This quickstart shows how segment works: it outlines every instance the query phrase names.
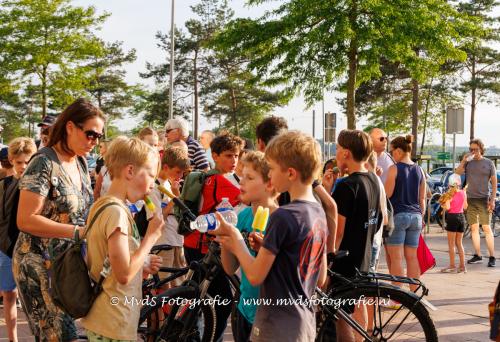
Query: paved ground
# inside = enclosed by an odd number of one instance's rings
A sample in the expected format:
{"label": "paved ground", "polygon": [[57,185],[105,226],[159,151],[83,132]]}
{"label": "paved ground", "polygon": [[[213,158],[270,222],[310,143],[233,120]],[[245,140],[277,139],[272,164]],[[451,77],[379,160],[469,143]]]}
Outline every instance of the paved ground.
{"label": "paved ground", "polygon": [[[438,310],[431,312],[441,341],[458,342],[484,342],[488,341],[489,324],[487,306],[492,299],[496,287],[500,279],[500,259],[497,258],[498,267],[493,269],[486,267],[486,263],[475,265],[468,265],[468,274],[441,274],[439,269],[448,265],[448,259],[446,235],[442,233],[440,228],[433,227],[426,240],[437,260],[437,267],[424,275],[423,280],[430,290],[428,299]],[[33,341],[24,315],[21,311],[19,322],[19,333],[20,341]],[[2,311],[0,317],[0,342],[7,341]],[[472,250],[470,239],[466,238],[464,242],[466,253],[471,254]],[[500,238],[496,238],[496,255],[500,258]],[[229,327],[224,340],[231,342],[232,338]],[[483,245],[483,254],[487,254]],[[382,264],[382,271],[386,266]]]}

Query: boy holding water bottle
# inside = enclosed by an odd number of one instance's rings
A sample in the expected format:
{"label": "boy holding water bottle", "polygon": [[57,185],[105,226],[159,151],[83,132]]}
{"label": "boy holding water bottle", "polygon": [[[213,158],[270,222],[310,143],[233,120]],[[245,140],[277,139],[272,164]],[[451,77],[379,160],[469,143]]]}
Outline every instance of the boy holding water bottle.
{"label": "boy holding water bottle", "polygon": [[[236,226],[244,235],[249,234],[248,238],[251,248],[250,252],[254,257],[262,242],[262,235],[265,231],[265,227],[255,227],[253,223],[258,207],[267,208],[271,214],[278,208],[277,199],[278,193],[276,192],[269,179],[269,167],[265,157],[264,153],[256,151],[249,151],[242,160],[242,176],[240,184],[241,188],[241,201],[252,206],[244,209],[238,214],[238,221]],[[240,297],[238,304],[237,317],[234,318],[235,325],[233,328],[233,334],[236,342],[247,342],[250,336],[252,325],[254,321],[257,306],[253,301],[259,298],[259,288],[250,284],[243,270],[241,274]],[[221,257],[223,266],[226,273],[230,274],[234,274],[239,267],[238,259],[226,249],[224,247],[221,252]]]}
{"label": "boy holding water bottle", "polygon": [[312,186],[313,180],[317,178],[321,167],[321,154],[319,144],[310,136],[297,131],[292,131],[282,134],[273,139],[266,148],[265,155],[270,167],[269,175],[271,182],[277,192],[289,192],[291,199],[290,203],[278,209],[271,215],[262,244],[256,257],[250,253],[239,230],[223,220],[221,215],[217,214],[221,224],[217,230],[213,231],[225,252],[233,254],[238,261],[251,285],[260,285],[259,299],[268,299],[272,305],[258,305],[250,340],[255,341],[276,341],[276,331],[280,332],[280,341],[314,341],[316,336],[315,317],[312,305],[308,302],[311,298],[317,285],[322,285],[326,280],[326,241],[328,232],[324,210],[314,197]]}

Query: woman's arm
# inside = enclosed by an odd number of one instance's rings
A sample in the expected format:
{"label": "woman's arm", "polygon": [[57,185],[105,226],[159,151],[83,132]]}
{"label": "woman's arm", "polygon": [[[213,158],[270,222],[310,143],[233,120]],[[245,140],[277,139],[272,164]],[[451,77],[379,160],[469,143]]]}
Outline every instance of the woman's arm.
{"label": "woman's arm", "polygon": [[396,165],[392,165],[388,170],[388,174],[384,187],[385,187],[385,191],[387,198],[391,198],[394,192],[395,185],[397,174],[397,167]]}
{"label": "woman's arm", "polygon": [[22,231],[43,238],[73,238],[75,225],[56,222],[45,217],[40,214],[43,208],[46,198],[33,192],[26,190],[21,190],[20,193],[17,217],[17,224],[21,232]]}
{"label": "woman's arm", "polygon": [[464,192],[464,197],[463,210],[466,210],[468,208],[467,195],[465,189]]}
{"label": "woman's arm", "polygon": [[425,175],[422,179],[420,186],[419,193],[419,201],[422,212],[422,215],[424,215],[426,211],[426,180]]}

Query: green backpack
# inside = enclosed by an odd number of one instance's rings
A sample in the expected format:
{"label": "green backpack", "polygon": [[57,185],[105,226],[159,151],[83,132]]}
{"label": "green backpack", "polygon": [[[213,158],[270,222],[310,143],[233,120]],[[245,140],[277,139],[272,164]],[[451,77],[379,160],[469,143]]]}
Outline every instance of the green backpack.
{"label": "green backpack", "polygon": [[[218,170],[213,169],[207,172],[195,171],[191,172],[185,179],[180,197],[180,199],[193,214],[197,216],[199,212],[199,207],[204,183],[207,177],[218,174]],[[190,234],[192,231],[190,227],[191,220],[183,209],[176,205],[174,208],[174,214],[178,222],[178,233],[182,235]]]}

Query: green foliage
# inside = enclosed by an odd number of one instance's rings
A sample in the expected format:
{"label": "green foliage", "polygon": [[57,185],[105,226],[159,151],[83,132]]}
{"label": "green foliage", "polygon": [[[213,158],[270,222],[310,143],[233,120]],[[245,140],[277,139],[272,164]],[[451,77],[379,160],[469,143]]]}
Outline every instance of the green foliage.
{"label": "green foliage", "polygon": [[[381,56],[392,62],[400,62],[413,78],[422,82],[438,70],[438,66],[451,59],[465,60],[465,53],[455,46],[461,38],[460,32],[471,30],[474,23],[468,17],[457,12],[447,1],[441,0],[380,0],[376,1],[342,0],[290,0],[281,3],[277,8],[256,20],[246,19],[237,19],[230,23],[227,28],[217,39],[217,44],[224,50],[251,58],[249,66],[267,86],[283,85],[287,93],[297,94],[302,91],[309,106],[321,99],[325,90],[333,90],[336,84],[345,80],[351,69],[349,86],[356,88],[363,83],[381,76]],[[266,1],[249,1],[249,4],[260,4]],[[354,108],[347,107],[347,112],[354,114]],[[355,124],[355,117],[350,117],[348,122]]]}
{"label": "green foliage", "polygon": [[65,92],[62,88],[69,85],[74,88],[66,90],[77,92],[84,88],[85,82],[82,78],[82,74],[75,69],[91,56],[98,54],[101,48],[101,43],[94,35],[93,30],[98,29],[108,15],[97,15],[94,7],[87,8],[72,6],[70,0],[3,0],[0,4],[2,8],[0,24],[0,32],[7,32],[9,36],[4,36],[4,48],[2,52],[10,56],[10,67],[18,71],[25,81],[37,82],[41,88],[41,100],[38,104],[42,114],[45,115],[52,96],[64,94],[63,99],[51,102],[57,107],[66,101],[64,96],[73,96]]}

